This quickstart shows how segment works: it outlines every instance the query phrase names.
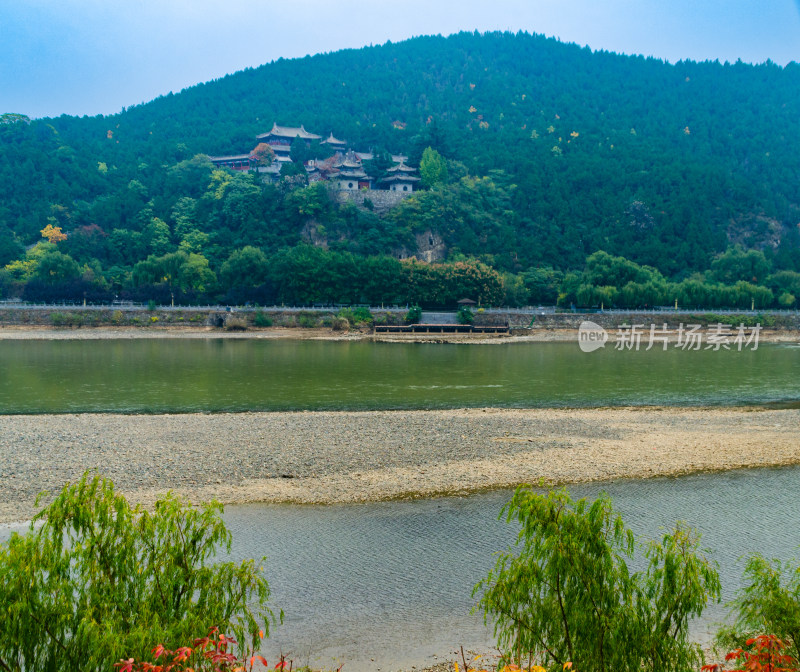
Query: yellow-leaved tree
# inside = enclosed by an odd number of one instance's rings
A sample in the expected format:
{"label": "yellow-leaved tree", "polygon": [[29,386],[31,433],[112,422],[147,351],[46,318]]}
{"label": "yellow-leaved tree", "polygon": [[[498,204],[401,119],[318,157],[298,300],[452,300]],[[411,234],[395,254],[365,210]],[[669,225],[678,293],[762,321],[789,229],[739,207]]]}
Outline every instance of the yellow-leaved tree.
{"label": "yellow-leaved tree", "polygon": [[61,227],[53,225],[49,223],[41,232],[42,237],[47,239],[49,242],[54,244],[67,239],[67,235],[63,233]]}

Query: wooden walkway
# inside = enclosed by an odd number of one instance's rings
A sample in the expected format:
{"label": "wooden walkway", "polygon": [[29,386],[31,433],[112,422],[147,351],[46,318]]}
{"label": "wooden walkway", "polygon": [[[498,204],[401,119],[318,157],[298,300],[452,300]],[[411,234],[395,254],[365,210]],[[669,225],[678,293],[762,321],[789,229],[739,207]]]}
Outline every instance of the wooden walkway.
{"label": "wooden walkway", "polygon": [[502,326],[475,326],[467,324],[413,324],[409,325],[375,325],[374,329],[375,333],[464,333],[489,334],[508,333],[509,329],[508,325]]}

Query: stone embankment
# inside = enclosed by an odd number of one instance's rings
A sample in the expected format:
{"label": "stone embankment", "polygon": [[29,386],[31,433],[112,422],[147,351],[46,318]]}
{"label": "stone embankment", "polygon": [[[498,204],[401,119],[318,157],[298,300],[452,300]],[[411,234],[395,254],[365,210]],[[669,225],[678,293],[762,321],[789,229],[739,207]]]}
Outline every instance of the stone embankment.
{"label": "stone embankment", "polygon": [[[224,334],[251,337],[340,338],[349,331],[348,337],[369,338],[370,327],[361,324],[356,330],[338,316],[336,308],[298,309],[276,307],[266,308],[181,308],[157,307],[152,310],[133,306],[107,307],[5,307],[0,307],[0,338],[65,338],[64,334],[73,334],[72,338],[121,338],[174,335],[216,337]],[[441,341],[518,339],[536,341],[575,340],[582,321],[591,321],[608,330],[613,341],[614,332],[623,325],[642,325],[646,331],[654,324],[659,330],[664,324],[674,332],[680,325],[697,324],[709,329],[718,323],[730,325],[734,329],[743,323],[750,330],[756,323],[761,325],[760,342],[797,342],[800,338],[800,312],[749,314],[700,312],[694,313],[645,312],[619,313],[532,313],[528,311],[478,311],[475,315],[475,326],[510,326],[510,333],[500,338],[477,335],[446,337]],[[406,308],[372,308],[375,325],[405,325]],[[378,340],[430,340],[425,334],[380,336]],[[86,332],[98,332],[91,337]]]}

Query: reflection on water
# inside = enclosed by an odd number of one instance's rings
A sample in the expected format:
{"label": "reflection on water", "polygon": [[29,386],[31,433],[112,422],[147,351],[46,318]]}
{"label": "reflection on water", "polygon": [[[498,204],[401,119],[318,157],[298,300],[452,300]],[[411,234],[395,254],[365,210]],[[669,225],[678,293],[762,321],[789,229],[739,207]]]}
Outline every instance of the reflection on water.
{"label": "reflection on water", "polygon": [[589,354],[581,352],[576,343],[520,343],[497,345],[209,339],[95,340],[91,341],[0,341],[0,413],[249,411],[254,410],[329,409],[447,408],[473,406],[536,407],[569,406],[738,404],[800,401],[800,359],[797,348],[763,345],[756,351],[617,351],[610,347]]}
{"label": "reflection on water", "polygon": [[[286,611],[285,625],[276,628],[265,649],[267,653],[290,652],[301,663],[331,664],[334,658],[351,670],[392,669],[430,664],[434,653],[446,652],[461,645],[487,649],[493,640],[478,616],[470,616],[472,587],[493,564],[492,553],[512,543],[516,532],[496,517],[511,493],[502,491],[460,498],[339,506],[248,505],[227,508],[225,517],[234,535],[234,555],[238,558],[268,556],[266,568],[274,594],[274,602]],[[720,567],[725,600],[730,598],[740,582],[743,565],[739,556],[758,550],[768,557],[789,558],[799,554],[800,534],[795,523],[800,517],[800,468],[783,468],[571,487],[572,496],[595,496],[603,487],[613,496],[615,505],[635,534],[654,539],[679,518],[698,528]],[[706,640],[714,622],[723,618],[725,609],[716,604],[694,628],[695,636]]]}

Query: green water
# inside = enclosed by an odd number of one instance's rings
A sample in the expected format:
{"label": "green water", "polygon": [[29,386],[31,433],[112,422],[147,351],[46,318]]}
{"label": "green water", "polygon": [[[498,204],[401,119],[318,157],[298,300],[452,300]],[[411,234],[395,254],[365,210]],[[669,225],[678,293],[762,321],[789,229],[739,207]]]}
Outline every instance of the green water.
{"label": "green water", "polygon": [[575,343],[446,344],[210,339],[193,340],[0,341],[0,413],[103,412],[209,412],[257,410],[442,408],[472,406],[532,407],[556,406],[748,404],[800,401],[800,347],[761,345],[758,350],[685,352],[677,349],[621,352],[609,348],[583,354]]}

